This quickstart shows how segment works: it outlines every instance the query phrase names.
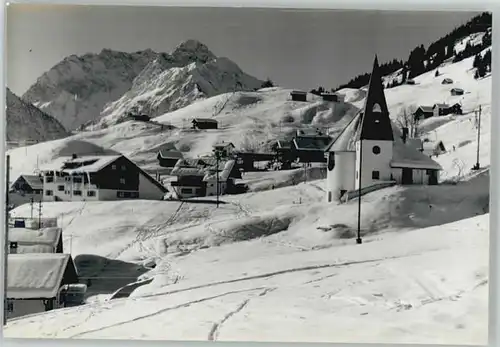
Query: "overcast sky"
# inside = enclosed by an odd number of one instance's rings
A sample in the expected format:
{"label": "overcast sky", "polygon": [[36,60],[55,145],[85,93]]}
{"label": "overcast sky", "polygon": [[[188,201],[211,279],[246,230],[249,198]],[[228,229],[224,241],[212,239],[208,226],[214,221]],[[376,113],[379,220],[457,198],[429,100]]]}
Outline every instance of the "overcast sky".
{"label": "overcast sky", "polygon": [[359,73],[369,72],[375,53],[382,63],[392,58],[407,59],[410,50],[420,43],[426,45],[473,17],[477,13],[465,12],[398,12],[256,9],[145,7],[121,7],[50,5],[9,5],[7,12],[7,84],[15,94],[22,95],[38,77],[68,55],[92,52],[98,53],[104,48],[129,52],[150,48],[156,51],[169,52],[185,39],[196,39],[206,44],[215,55],[227,57],[237,63],[244,71],[261,79],[269,77],[281,86],[308,90],[319,85],[330,88],[346,82]]}

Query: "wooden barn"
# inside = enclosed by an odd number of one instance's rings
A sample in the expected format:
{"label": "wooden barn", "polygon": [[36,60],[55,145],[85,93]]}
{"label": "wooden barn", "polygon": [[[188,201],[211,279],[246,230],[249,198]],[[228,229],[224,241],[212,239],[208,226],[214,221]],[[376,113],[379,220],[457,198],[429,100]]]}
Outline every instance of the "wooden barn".
{"label": "wooden barn", "polygon": [[149,122],[151,118],[150,117],[150,116],[143,114],[139,114],[141,115],[130,115],[129,118],[133,120],[138,121]]}
{"label": "wooden barn", "polygon": [[445,78],[442,80],[442,84],[452,84],[453,82],[454,81],[450,78]]}
{"label": "wooden barn", "polygon": [[307,92],[294,90],[290,93],[291,97],[291,100],[294,101],[306,102],[307,100]]}
{"label": "wooden barn", "polygon": [[214,150],[219,152],[222,158],[226,158],[231,156],[235,149],[234,143],[230,142],[226,142],[222,141],[214,144],[213,147]]}
{"label": "wooden barn", "polygon": [[208,118],[194,118],[192,121],[192,128],[195,129],[216,129],[218,128],[218,124],[217,120]]}
{"label": "wooden barn", "polygon": [[433,107],[434,106],[419,106],[415,112],[414,115],[415,119],[418,120],[426,119],[431,117],[434,116]]}
{"label": "wooden barn", "polygon": [[461,115],[462,113],[462,108],[460,104],[456,103],[454,105],[442,104],[436,103],[433,107],[433,112],[435,117],[453,114]]}
{"label": "wooden barn", "polygon": [[454,96],[462,95],[464,94],[464,90],[460,88],[452,88],[450,91],[451,95]]}

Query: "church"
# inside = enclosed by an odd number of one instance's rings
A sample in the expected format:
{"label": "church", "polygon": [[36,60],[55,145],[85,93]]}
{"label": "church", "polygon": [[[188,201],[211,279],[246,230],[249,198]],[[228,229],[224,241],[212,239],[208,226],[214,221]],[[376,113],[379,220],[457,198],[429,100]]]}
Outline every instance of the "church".
{"label": "church", "polygon": [[414,184],[423,184],[434,185],[438,184],[439,172],[442,168],[439,164],[407,143],[406,134],[403,129],[398,129],[390,119],[377,57],[375,57],[364,106],[340,134],[325,149],[325,155],[327,159],[327,174],[326,193],[328,202],[337,201],[347,192],[367,188],[371,186],[392,182],[403,185]]}

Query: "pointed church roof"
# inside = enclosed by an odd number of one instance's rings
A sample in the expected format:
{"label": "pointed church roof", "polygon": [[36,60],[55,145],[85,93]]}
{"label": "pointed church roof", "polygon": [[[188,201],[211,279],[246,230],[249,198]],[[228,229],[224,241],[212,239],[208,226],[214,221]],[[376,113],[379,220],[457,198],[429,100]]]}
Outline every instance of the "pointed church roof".
{"label": "pointed church roof", "polygon": [[377,56],[375,56],[373,67],[368,86],[368,90],[365,102],[362,120],[361,131],[357,135],[357,139],[369,140],[394,141],[387,103],[385,97],[381,74]]}

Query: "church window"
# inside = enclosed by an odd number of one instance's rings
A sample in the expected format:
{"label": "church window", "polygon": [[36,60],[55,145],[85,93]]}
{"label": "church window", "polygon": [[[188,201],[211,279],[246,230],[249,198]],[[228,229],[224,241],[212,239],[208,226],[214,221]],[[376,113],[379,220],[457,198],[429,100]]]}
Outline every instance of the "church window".
{"label": "church window", "polygon": [[377,103],[376,103],[373,105],[372,112],[381,112],[381,108],[379,104]]}
{"label": "church window", "polygon": [[376,155],[380,154],[381,150],[380,147],[376,145],[377,146],[373,146],[372,151],[375,155]]}
{"label": "church window", "polygon": [[372,179],[377,180],[380,178],[380,174],[379,171],[372,171]]}

